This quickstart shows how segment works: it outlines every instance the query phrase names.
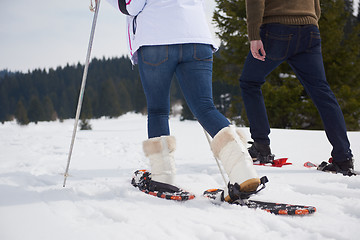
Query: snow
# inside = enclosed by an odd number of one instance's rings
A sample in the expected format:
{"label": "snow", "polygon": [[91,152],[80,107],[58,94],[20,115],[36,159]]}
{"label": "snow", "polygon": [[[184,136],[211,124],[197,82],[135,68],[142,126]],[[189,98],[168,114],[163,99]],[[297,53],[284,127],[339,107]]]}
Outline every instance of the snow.
{"label": "snow", "polygon": [[[224,183],[218,169],[203,131],[196,121],[180,121],[178,117],[171,117],[170,122],[172,133],[177,139],[176,163],[178,172],[177,181],[179,186],[198,195],[194,200],[183,202],[168,201],[141,193],[129,183],[134,170],[149,168],[149,164],[142,152],[142,141],[146,139],[146,116],[135,114],[127,114],[116,119],[105,119],[91,120],[92,131],[78,131],[70,166],[70,176],[67,181],[67,186],[63,188],[63,175],[66,165],[74,120],[66,120],[62,122],[43,122],[22,127],[13,122],[7,122],[0,126],[0,240],[13,240],[66,239],[70,240],[163,239],[209,239],[224,240],[247,239],[358,239],[357,235],[360,224],[360,176],[348,177],[316,171],[303,167],[303,162],[310,161],[318,163],[329,158],[331,148],[323,131],[288,130],[272,129],[271,135],[273,152],[279,157],[288,157],[293,165],[276,168],[256,166],[259,176],[267,175],[270,181],[267,186],[255,199],[316,206],[317,211],[314,215],[301,217],[277,216],[263,211],[225,204],[218,206],[212,204],[202,197],[203,191],[209,188],[223,187]],[[348,132],[355,160],[360,158],[360,132]],[[355,169],[360,170],[359,162],[355,162]],[[249,133],[248,128],[242,128],[248,137]]]}

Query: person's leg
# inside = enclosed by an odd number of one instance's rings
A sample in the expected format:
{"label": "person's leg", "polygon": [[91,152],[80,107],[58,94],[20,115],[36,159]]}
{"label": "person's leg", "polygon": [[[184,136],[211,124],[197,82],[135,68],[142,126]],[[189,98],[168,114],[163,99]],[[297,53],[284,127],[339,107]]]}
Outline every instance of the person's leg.
{"label": "person's leg", "polygon": [[212,68],[213,58],[212,60],[213,53],[210,45],[200,44],[186,44],[181,45],[182,49],[181,59],[176,69],[176,75],[186,101],[190,109],[199,122],[209,134],[213,137],[223,128],[229,126],[229,121],[218,111],[214,105],[212,95]]}
{"label": "person's leg", "polygon": [[174,60],[176,57],[177,45],[163,45],[161,46],[144,46],[139,49],[138,56],[139,71],[145,95],[147,100],[148,120],[148,137],[151,138],[158,137],[170,134],[168,119],[169,119],[170,103],[170,91],[171,81],[175,71],[176,62]]}
{"label": "person's leg", "polygon": [[[250,156],[244,144],[241,139],[235,131],[233,127],[229,127],[230,123],[214,106],[212,96],[212,50],[209,45],[199,44],[187,44],[182,46],[182,58],[176,70],[176,75],[186,100],[190,108],[200,123],[209,133],[213,138],[211,144],[211,148],[214,154],[222,163],[232,185],[237,191],[246,192],[251,192],[256,190],[260,183],[260,180],[255,170]],[[233,202],[236,198],[231,198],[232,194],[229,190],[226,190],[225,201]]]}
{"label": "person's leg", "polygon": [[232,127],[225,127],[220,131],[216,134],[211,143],[211,148],[213,153],[216,158],[220,160],[224,169],[227,174],[229,179],[229,183],[228,188],[225,189],[224,195],[225,201],[230,202],[237,200],[233,191],[235,190],[242,192],[252,192],[256,191],[261,182],[254,167],[253,162],[242,139],[241,132],[237,131]]}
{"label": "person's leg", "polygon": [[261,163],[271,163],[274,159],[274,155],[271,153],[269,136],[270,132],[270,128],[265,105],[261,89],[261,87],[265,82],[265,77],[279,65],[289,57],[296,47],[296,41],[297,33],[296,28],[287,25],[279,24],[266,24],[261,27],[261,31],[260,33],[266,54],[265,61],[254,59],[250,51],[247,57],[244,65],[242,74],[240,78],[240,84],[242,96],[245,108],[250,125],[251,138],[255,141],[249,149],[249,152],[254,161],[257,161]]}
{"label": "person's leg", "polygon": [[254,59],[250,52],[249,53],[246,59],[240,79],[240,85],[241,89],[242,97],[247,115],[248,120],[249,120],[251,136],[254,141],[263,144],[270,145],[270,140],[268,136],[270,133],[270,128],[264,100],[261,89],[261,87],[265,82],[265,77],[281,63],[266,59],[264,62]]}
{"label": "person's leg", "polygon": [[333,161],[338,162],[343,162],[352,158],[352,154],[350,148],[350,144],[347,135],[345,121],[340,107],[326,79],[321,50],[321,43],[320,34],[316,26],[308,26],[303,28],[301,33],[304,37],[301,42],[303,47],[302,51],[288,59],[288,63],[293,69],[299,79],[307,92],[313,101],[319,112],[328,138],[333,147],[332,153]]}
{"label": "person's leg", "polygon": [[159,46],[144,46],[139,49],[138,56],[139,71],[145,95],[147,100],[148,118],[148,139],[143,142],[143,150],[146,157],[148,157],[151,167],[151,179],[149,183],[143,186],[149,191],[154,191],[181,194],[182,190],[175,186],[176,180],[175,181],[176,171],[174,153],[176,149],[176,142],[175,137],[170,136],[169,124],[170,98],[170,91],[171,81],[174,74],[178,59],[179,53],[179,45],[163,45]]}
{"label": "person's leg", "polygon": [[289,30],[284,25],[278,24],[267,24],[261,27],[261,37],[266,53],[265,61],[254,59],[250,51],[246,59],[241,76],[239,80],[241,89],[242,96],[250,127],[251,136],[254,141],[260,144],[266,145],[270,145],[270,140],[268,136],[270,132],[270,128],[267,113],[261,89],[261,87],[265,82],[265,77],[284,61],[285,61],[288,56],[291,46],[293,43],[292,39],[293,33],[288,33]]}
{"label": "person's leg", "polygon": [[242,97],[249,122],[251,137],[254,141],[253,145],[249,148],[249,152],[253,160],[262,163],[272,163],[274,159],[274,155],[271,153],[270,144],[270,140],[268,136],[270,133],[270,126],[268,120],[264,99],[262,94],[261,87],[265,82],[265,77],[281,63],[268,59],[263,62],[253,58],[253,57],[250,51],[245,62],[242,74],[240,78],[240,84]]}

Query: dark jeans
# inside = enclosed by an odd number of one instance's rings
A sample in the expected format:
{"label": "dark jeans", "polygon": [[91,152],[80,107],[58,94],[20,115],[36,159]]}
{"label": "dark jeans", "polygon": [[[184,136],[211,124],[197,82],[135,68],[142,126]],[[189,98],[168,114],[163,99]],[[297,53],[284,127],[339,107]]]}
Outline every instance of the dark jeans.
{"label": "dark jeans", "polygon": [[265,77],[285,60],[290,65],[306,91],[313,101],[319,112],[324,125],[325,131],[328,138],[333,147],[332,154],[334,161],[344,161],[352,156],[346,130],[344,118],[339,105],[326,79],[321,50],[321,42],[320,33],[317,27],[313,25],[300,25],[266,24],[261,27],[261,37],[266,53],[266,59],[264,62],[254,59],[249,51],[240,80],[240,84],[242,95],[250,125],[251,135],[254,141],[266,144],[270,144],[269,136],[270,130],[267,115],[261,88],[265,81]]}
{"label": "dark jeans", "polygon": [[230,124],[228,120],[218,111],[214,105],[212,95],[212,73],[213,55],[211,46],[204,44],[175,44],[173,45],[144,46],[139,49],[138,58],[139,70],[144,91],[147,99],[148,119],[148,137],[151,138],[166,135],[170,135],[169,125],[168,121],[170,108],[170,88],[174,72],[176,76],[186,101],[191,111],[208,133],[213,137],[223,128]]}

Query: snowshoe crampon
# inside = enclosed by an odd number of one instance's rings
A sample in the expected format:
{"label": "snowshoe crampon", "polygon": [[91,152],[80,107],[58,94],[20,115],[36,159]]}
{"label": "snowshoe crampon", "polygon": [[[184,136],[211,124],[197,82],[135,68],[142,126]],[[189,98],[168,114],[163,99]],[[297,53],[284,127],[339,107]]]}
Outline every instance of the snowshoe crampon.
{"label": "snowshoe crampon", "polygon": [[334,174],[338,174],[339,173],[344,175],[345,176],[353,176],[360,175],[360,172],[353,169],[353,167],[346,170],[345,171],[341,169],[334,164],[332,162],[332,158],[330,158],[328,162],[324,161],[320,164],[315,164],[309,161],[304,163],[304,167],[311,168],[315,168],[320,171],[334,173]]}
{"label": "snowshoe crampon", "polygon": [[[308,215],[316,212],[316,208],[311,206],[298,205],[279,203],[260,201],[245,199],[239,199],[229,204],[233,204],[243,206],[254,209],[260,209],[273,214],[278,215]],[[221,204],[224,200],[224,189],[210,189],[205,191],[203,195],[209,199],[215,204]]]}
{"label": "snowshoe crampon", "polygon": [[137,188],[141,191],[147,194],[161,198],[170,200],[183,201],[194,199],[195,195],[181,189],[175,186],[167,184],[154,181],[151,180],[151,173],[146,170],[138,170],[134,172],[134,175],[131,182],[133,186]]}

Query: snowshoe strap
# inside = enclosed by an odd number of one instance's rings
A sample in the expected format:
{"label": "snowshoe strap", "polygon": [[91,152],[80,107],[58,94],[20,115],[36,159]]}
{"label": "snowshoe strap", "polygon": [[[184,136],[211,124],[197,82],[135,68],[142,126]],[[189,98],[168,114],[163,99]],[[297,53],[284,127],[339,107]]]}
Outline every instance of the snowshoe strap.
{"label": "snowshoe strap", "polygon": [[336,173],[340,173],[344,175],[345,176],[355,176],[357,175],[354,171],[353,169],[342,170],[337,164],[332,161],[332,157],[331,160],[329,160],[330,163],[323,161],[317,168],[317,170],[322,171],[328,171]]}
{"label": "snowshoe strap", "polygon": [[261,177],[260,182],[261,187],[254,191],[248,192],[241,191],[239,184],[235,183],[236,184],[230,184],[230,181],[228,184],[228,192],[232,202],[240,200],[240,205],[242,201],[245,204],[243,201],[244,199],[248,199],[250,196],[259,192],[265,188],[266,187],[265,184],[266,183],[268,182],[268,178],[266,176],[262,176],[264,177]]}
{"label": "snowshoe strap", "polygon": [[148,189],[151,191],[165,192],[172,193],[179,192],[182,190],[177,187],[173,185],[168,184],[151,180],[148,185]]}
{"label": "snowshoe strap", "polygon": [[324,168],[330,164],[324,161],[317,167],[317,170],[322,171],[324,171]]}
{"label": "snowshoe strap", "polygon": [[182,190],[177,187],[173,185],[168,184],[152,180],[150,172],[144,171],[139,181],[136,186],[141,190],[143,190],[145,189],[149,191],[154,191],[163,192],[174,193],[182,191]]}

